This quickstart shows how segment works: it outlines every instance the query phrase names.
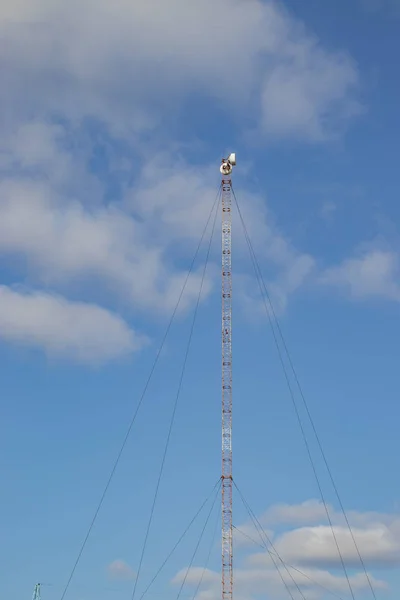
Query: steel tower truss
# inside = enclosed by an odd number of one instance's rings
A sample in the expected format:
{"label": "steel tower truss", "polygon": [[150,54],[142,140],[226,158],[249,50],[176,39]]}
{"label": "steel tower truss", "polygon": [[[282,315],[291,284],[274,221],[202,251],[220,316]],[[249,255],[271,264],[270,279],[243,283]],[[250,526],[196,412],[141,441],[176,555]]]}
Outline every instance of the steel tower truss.
{"label": "steel tower truss", "polygon": [[225,177],[232,172],[232,166],[228,159],[222,161],[221,172],[223,176],[222,181],[222,477],[222,600],[232,600],[233,592],[233,552],[232,517],[232,492],[233,488],[232,469],[232,287],[231,264],[231,210],[232,206],[231,191],[231,179]]}
{"label": "steel tower truss", "polygon": [[41,584],[39,583],[37,584],[36,585],[33,594],[32,600],[41,600]]}

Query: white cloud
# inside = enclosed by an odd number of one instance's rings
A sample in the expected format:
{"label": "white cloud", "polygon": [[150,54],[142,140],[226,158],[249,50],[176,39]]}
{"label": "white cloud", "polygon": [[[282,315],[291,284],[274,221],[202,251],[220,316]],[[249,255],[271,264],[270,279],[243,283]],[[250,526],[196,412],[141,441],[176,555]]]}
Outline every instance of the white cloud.
{"label": "white cloud", "polygon": [[[132,193],[132,202],[136,211],[150,224],[151,234],[160,239],[173,235],[176,239],[197,238],[200,224],[205,221],[216,191],[204,182],[215,179],[212,176],[213,166],[201,168],[180,163],[173,163],[164,156],[155,158],[145,166],[142,179]],[[284,235],[275,224],[272,216],[267,209],[265,199],[257,195],[238,189],[236,193],[240,203],[240,208],[249,235],[261,266],[267,265],[266,281],[277,313],[285,311],[290,296],[303,285],[314,269],[315,261],[313,257],[305,253],[301,253]],[[244,307],[249,314],[265,314],[264,307],[259,300],[259,288],[251,270],[249,277],[241,272],[241,263],[237,263],[235,285]],[[245,261],[248,269],[248,250],[240,221],[234,205],[233,209],[234,217],[234,251],[236,256]]]}
{"label": "white cloud", "polygon": [[[195,92],[230,109],[235,116],[255,114],[254,122],[262,122],[266,135],[292,136],[318,140],[330,133],[331,126],[354,110],[353,91],[357,82],[357,69],[349,58],[326,50],[278,2],[254,0],[222,0],[155,2],[119,0],[111,5],[105,0],[64,3],[60,0],[20,0],[0,5],[0,28],[7,51],[0,56],[2,114],[0,118],[0,254],[10,265],[16,256],[20,276],[64,293],[70,284],[88,289],[95,283],[123,310],[149,311],[156,314],[172,311],[187,273],[184,267],[215,195],[216,174],[208,165],[200,170],[166,154],[151,155],[139,134],[143,128],[161,126],[152,139],[159,139],[165,121]],[[261,198],[246,195],[245,219],[262,260],[270,266],[267,279],[278,312],[284,310],[289,296],[304,284],[314,267],[314,258],[298,251],[272,223]],[[140,158],[134,183],[117,201],[105,203],[105,186],[89,172],[88,163],[95,141],[86,137],[82,117],[99,118]],[[200,278],[198,271],[190,279],[180,308],[189,307],[198,293]],[[202,292],[205,297],[210,292],[215,271],[212,264]],[[295,106],[289,104],[287,90],[295,90],[299,100]],[[233,56],[235,78],[226,66]],[[254,299],[243,294],[252,311]]]}
{"label": "white cloud", "polygon": [[179,156],[173,157],[168,153],[159,152],[144,163],[136,183],[128,193],[126,204],[128,208],[146,222],[149,232],[157,240],[170,241],[171,236],[182,239],[199,239],[201,228],[205,224],[211,208],[217,198],[218,186],[217,182],[218,164],[208,165],[189,164]]}
{"label": "white cloud", "polygon": [[[285,561],[297,565],[305,565],[313,567],[324,566],[340,566],[340,559],[323,503],[317,500],[309,500],[301,504],[295,505],[283,504],[270,507],[260,519],[263,524],[292,526],[290,530],[286,531],[275,537],[274,546]],[[389,566],[400,563],[400,515],[371,512],[359,512],[350,510],[345,512],[351,525],[353,534],[365,562],[372,566]],[[347,566],[356,567],[361,566],[358,554],[343,514],[328,504],[328,511],[342,555]],[[252,563],[256,565],[266,559],[264,553],[252,556]]]}
{"label": "white cloud", "polygon": [[321,276],[320,281],[322,284],[344,289],[352,297],[356,299],[375,297],[385,298],[389,300],[400,301],[399,266],[399,260],[398,256],[395,252],[378,250],[372,250],[359,257],[345,260],[341,265],[327,269]]}
{"label": "white cloud", "polygon": [[[280,574],[274,566],[269,555],[260,555],[259,564],[241,566],[236,565],[234,573],[235,597],[242,599],[256,598],[261,594],[267,593],[273,597],[287,597],[287,593],[281,578],[297,597],[297,585],[301,589],[307,598],[328,598],[327,590],[338,595],[348,593],[348,582],[344,576],[333,574],[328,571],[314,568],[302,568],[301,571],[291,568],[285,569],[280,562],[276,560],[279,568]],[[197,596],[197,600],[215,600],[220,597],[220,572],[206,570],[200,591]],[[354,591],[366,591],[369,587],[364,573],[358,573],[349,577],[351,585]],[[203,572],[201,566],[189,569],[185,585],[196,588]],[[387,589],[387,585],[381,580],[375,578],[369,574],[370,580],[375,590]],[[175,585],[180,585],[186,575],[187,569],[182,569],[171,582]]]}
{"label": "white cloud", "polygon": [[[246,551],[242,546],[235,555],[235,595],[240,599],[256,598],[261,594],[284,598],[286,593],[281,577],[297,597],[296,583],[308,599],[326,599],[333,593],[340,597],[348,596],[348,582],[343,572],[330,527],[326,526],[326,514],[323,504],[316,500],[309,500],[297,505],[282,504],[270,507],[259,519],[262,523],[279,525],[279,530],[275,532],[268,531],[269,538],[274,538],[274,547],[287,566],[286,570],[277,556],[274,557],[281,574],[275,568],[270,554],[266,551],[253,553],[249,545]],[[400,562],[400,517],[396,514],[348,511],[348,516],[363,559],[368,568],[368,577],[375,591],[388,589],[387,583],[371,574],[370,569],[385,567],[396,567]],[[369,582],[363,570],[348,529],[343,526],[344,516],[330,506],[329,510],[354,592],[369,592]],[[208,569],[200,592],[197,600],[214,600],[220,596],[220,573]],[[198,566],[189,570],[186,582],[188,586],[196,587],[204,570]],[[256,543],[264,544],[251,524],[243,524],[235,532],[235,544],[240,531],[248,533]],[[187,571],[183,568],[172,581],[176,585],[181,584]],[[282,525],[290,528],[282,532]],[[315,525],[303,527],[305,523]]]}
{"label": "white cloud", "polygon": [[[301,524],[318,522],[322,520],[325,521],[327,517],[325,508],[321,501],[315,500],[308,500],[299,505],[282,504],[273,506],[266,511],[262,518],[262,523],[277,524],[281,523],[298,525]],[[332,512],[332,506],[327,506],[330,515]]]}
{"label": "white cloud", "polygon": [[[57,167],[57,159],[60,158],[57,145],[58,138],[64,135],[63,127],[38,121],[33,121],[21,126],[10,135],[8,139],[1,138],[1,154],[2,160],[0,164],[3,167],[13,167],[15,163],[25,167],[35,167],[39,165],[47,166],[54,177],[54,168]],[[64,154],[63,158],[64,162],[67,157]]]}
{"label": "white cloud", "polygon": [[[107,206],[86,196],[79,202],[71,192],[69,180],[79,176],[79,166],[71,153],[62,148],[65,139],[59,129],[38,122],[17,131],[16,142],[2,153],[3,163],[23,165],[21,172],[4,176],[0,183],[0,253],[7,256],[22,256],[26,258],[26,271],[36,274],[39,280],[59,286],[72,281],[101,281],[121,297],[125,297],[127,304],[140,309],[170,312],[176,302],[186,276],[185,270],[175,270],[165,255],[169,244],[178,238],[194,236],[194,230],[181,228],[182,220],[179,216],[179,208],[171,206],[172,223],[163,215],[157,219],[143,214],[138,221],[122,206],[115,203]],[[187,285],[180,308],[187,306],[199,292],[200,276],[194,271]],[[197,204],[205,221],[211,202],[207,202],[208,191],[204,186],[199,191]],[[84,191],[91,187],[91,177],[82,172],[79,180]],[[150,205],[151,197],[156,198],[161,190],[155,185],[146,198]],[[209,292],[211,283],[207,277],[203,290],[204,296]],[[178,195],[179,201],[188,196],[182,187]],[[201,220],[196,225],[197,238],[203,225]],[[56,143],[54,133],[61,138],[61,148]],[[186,215],[186,224],[190,223],[190,210]],[[29,140],[27,145],[18,142],[22,139]],[[174,223],[173,214],[177,214],[178,224]],[[29,172],[29,167],[35,167],[34,175]]]}
{"label": "white cloud", "polygon": [[[311,590],[318,596],[324,593],[321,587],[324,587],[332,591],[340,593],[348,591],[348,585],[347,580],[344,576],[331,574],[327,571],[315,569],[301,569],[301,571],[291,568],[285,569],[280,561],[275,558],[278,567],[285,582],[292,590],[296,588],[296,584],[304,590]],[[266,586],[274,588],[278,591],[285,592],[283,586],[281,577],[272,563],[270,556],[263,554],[258,569],[255,564],[252,568],[240,569],[236,576],[236,582],[242,587],[243,591],[250,588],[253,593],[261,593]],[[368,586],[364,573],[360,573],[350,576],[351,587],[355,590],[365,590]],[[386,588],[384,583],[371,577],[371,581],[376,588]]]}
{"label": "white cloud", "polygon": [[[111,5],[105,0],[70,1],[21,0],[17,3],[5,2],[0,9],[0,21],[3,25],[7,50],[0,60],[5,82],[1,94],[7,109],[4,115],[8,119],[27,109],[38,114],[49,110],[75,119],[86,115],[99,117],[121,133],[159,124],[166,106],[170,112],[176,103],[197,91],[231,108],[235,115],[240,111],[259,115],[265,134],[301,137],[318,141],[360,109],[352,96],[358,77],[357,68],[347,56],[327,51],[278,2],[254,0],[206,0],[202,2],[173,0],[169,3],[119,0]],[[26,102],[28,88],[31,107]]]}
{"label": "white cloud", "polygon": [[218,583],[220,580],[220,575],[216,573],[209,569],[204,569],[204,567],[192,567],[188,570],[187,568],[183,569],[176,574],[172,581],[173,584],[177,585],[181,584],[185,580],[189,585],[191,584],[196,585],[201,578],[204,584],[209,584]]}
{"label": "white cloud", "polygon": [[357,71],[349,57],[343,54],[330,54],[323,50],[316,40],[305,34],[295,23],[291,23],[291,28],[283,45],[281,60],[266,76],[262,94],[263,114],[263,124],[265,131],[279,137],[289,137],[294,136],[319,141],[330,135],[337,135],[341,130],[344,122],[361,111],[359,103],[349,98],[349,93],[357,84]]}
{"label": "white cloud", "polygon": [[122,319],[106,310],[95,305],[68,301],[61,297],[39,292],[28,293],[14,290],[0,285],[0,339],[11,343],[43,349],[48,355],[72,359],[91,364],[98,364],[124,356],[140,349],[146,341],[146,337],[136,335]]}
{"label": "white cloud", "polygon": [[[17,128],[14,136],[2,143],[1,154],[5,174],[0,182],[0,255],[24,257],[24,273],[62,290],[71,282],[100,282],[116,298],[124,298],[124,306],[146,311],[171,312],[186,277],[185,268],[174,266],[194,251],[201,230],[216,196],[217,169],[215,165],[202,168],[165,153],[158,154],[142,164],[134,185],[127,192],[123,200],[105,205],[101,202],[103,189],[84,169],[84,157],[73,155],[69,149],[69,131],[62,127],[36,121]],[[304,283],[314,266],[314,258],[298,251],[275,226],[262,198],[238,190],[239,198],[243,197],[242,211],[260,261],[269,263],[268,281],[278,312],[285,308],[289,296]],[[188,307],[197,295],[200,284],[200,275],[197,268],[190,278],[180,308]],[[248,290],[257,288],[240,275],[240,264],[238,264],[238,289],[250,311],[254,312],[254,299],[250,298]],[[236,219],[235,252],[238,257],[248,256],[240,225]],[[217,267],[210,264],[203,289],[203,298],[209,293]],[[211,233],[211,221],[206,238]]]}
{"label": "white cloud", "polygon": [[115,560],[107,566],[108,575],[114,579],[120,579],[124,580],[129,579],[135,579],[135,572],[125,561],[121,560]]}
{"label": "white cloud", "polygon": [[[275,544],[277,551],[286,562],[293,563],[300,565],[334,567],[340,567],[340,559],[332,533],[331,527],[326,526],[314,526],[301,528],[290,532],[284,533]],[[366,564],[375,566],[396,565],[400,564],[400,541],[386,525],[382,524],[378,526],[374,526],[363,529],[359,528],[352,528],[354,536],[364,561]],[[335,526],[334,531],[342,555],[346,565],[359,568],[360,562],[354,543],[348,528]]]}
{"label": "white cloud", "polygon": [[[234,547],[237,548],[257,544],[261,544],[259,528],[258,528],[251,522],[247,522],[249,523],[242,524],[239,529],[234,529],[233,533],[233,537]],[[263,529],[264,533],[272,541],[274,537],[274,532],[271,530],[264,527]]]}
{"label": "white cloud", "polygon": [[[321,500],[311,499],[299,504],[279,504],[271,506],[261,517],[261,522],[270,526],[282,524],[293,525],[308,525],[313,524],[328,523],[328,521],[325,507]],[[378,525],[382,523],[394,527],[398,519],[398,514],[383,513],[370,511],[360,512],[352,510],[347,510],[346,513],[348,519],[352,526],[357,527],[364,527],[372,525]],[[332,523],[339,525],[345,525],[345,520],[343,513],[337,511],[332,505],[326,504]]]}
{"label": "white cloud", "polygon": [[[307,283],[313,273],[315,266],[315,259],[307,254],[302,254],[292,247],[292,252],[282,264],[277,264],[266,252],[265,248],[254,245],[264,281],[276,316],[280,316],[286,309],[290,298],[294,293]],[[270,313],[270,305],[267,298],[263,300],[261,296],[260,286],[255,278],[254,269],[250,266],[251,271],[249,275],[239,273],[235,275],[235,286],[241,299],[243,307],[246,313],[256,320],[260,318],[266,319],[265,303]],[[276,236],[270,232],[272,237]],[[285,241],[282,236],[281,241]]]}

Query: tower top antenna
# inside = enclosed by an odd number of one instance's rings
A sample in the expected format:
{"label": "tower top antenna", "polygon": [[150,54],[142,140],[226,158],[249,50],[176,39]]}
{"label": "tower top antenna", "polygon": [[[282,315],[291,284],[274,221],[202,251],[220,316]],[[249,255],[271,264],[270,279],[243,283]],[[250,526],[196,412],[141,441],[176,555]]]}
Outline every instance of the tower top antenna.
{"label": "tower top antenna", "polygon": [[231,153],[227,158],[222,159],[220,169],[221,174],[226,176],[231,174],[234,166],[236,165],[236,155],[235,153]]}

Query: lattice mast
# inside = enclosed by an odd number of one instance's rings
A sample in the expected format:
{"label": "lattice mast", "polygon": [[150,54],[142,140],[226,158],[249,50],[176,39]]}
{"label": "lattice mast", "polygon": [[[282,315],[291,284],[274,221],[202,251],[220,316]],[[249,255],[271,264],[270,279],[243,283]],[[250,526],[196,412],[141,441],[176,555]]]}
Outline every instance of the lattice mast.
{"label": "lattice mast", "polygon": [[223,159],[220,169],[222,176],[222,473],[221,477],[222,481],[222,600],[232,600],[233,594],[233,537],[232,514],[232,493],[233,489],[232,468],[232,292],[231,247],[231,228],[232,218],[231,178],[232,168],[236,163],[236,154],[231,154],[227,159]]}
{"label": "lattice mast", "polygon": [[35,587],[32,598],[32,600],[41,600],[41,585],[39,582]]}

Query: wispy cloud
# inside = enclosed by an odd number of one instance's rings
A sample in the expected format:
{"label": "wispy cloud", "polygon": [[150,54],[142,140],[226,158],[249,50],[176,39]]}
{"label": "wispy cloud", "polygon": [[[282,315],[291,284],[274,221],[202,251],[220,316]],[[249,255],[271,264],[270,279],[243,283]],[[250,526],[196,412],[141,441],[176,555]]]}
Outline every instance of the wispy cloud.
{"label": "wispy cloud", "polygon": [[23,292],[0,285],[0,340],[35,348],[41,348],[50,356],[72,359],[91,364],[100,364],[131,353],[142,348],[147,341],[145,336],[136,335],[120,317],[95,305],[68,301],[62,297],[40,292]]}
{"label": "wispy cloud", "polygon": [[[144,0],[117,3],[82,1],[21,0],[0,5],[0,19],[7,51],[0,56],[2,113],[0,120],[0,255],[11,265],[17,256],[18,271],[11,276],[57,292],[67,295],[72,285],[90,299],[94,286],[107,294],[108,300],[131,317],[149,313],[162,316],[173,309],[186,275],[187,251],[193,247],[215,195],[215,177],[209,165],[192,165],[170,152],[162,142],[154,154],[154,147],[172,127],[168,115],[180,110],[194,93],[199,93],[217,110],[222,104],[235,120],[252,114],[246,122],[266,136],[319,142],[328,138],[361,110],[357,97],[358,69],[349,56],[327,49],[278,2],[212,0],[196,3],[179,0],[149,6]],[[306,282],[315,268],[315,258],[295,247],[274,224],[265,207],[265,198],[246,194],[245,220],[268,268],[268,283],[279,312],[284,310],[291,295]],[[104,181],[110,172],[95,176],[89,164],[99,141],[87,122],[105,130],[114,151],[113,162],[126,176],[117,197],[110,199]],[[191,306],[199,288],[199,272],[193,273],[180,308]],[[214,270],[211,266],[203,289],[204,298],[212,289]],[[253,300],[243,287],[242,301],[252,307]],[[225,66],[234,55],[235,78]],[[145,134],[150,127],[153,131],[151,151]],[[220,27],[220,14],[224,15],[224,27]]]}
{"label": "wispy cloud", "polygon": [[[128,304],[140,309],[170,311],[175,304],[186,274],[167,267],[164,254],[179,224],[179,207],[170,206],[171,224],[164,216],[157,220],[141,211],[139,216],[148,218],[145,222],[134,218],[130,213],[129,206],[122,206],[117,202],[107,205],[103,204],[104,189],[100,186],[92,187],[92,177],[85,167],[85,161],[80,162],[72,152],[64,147],[68,141],[67,133],[63,128],[37,122],[17,130],[17,140],[24,139],[29,141],[28,145],[15,143],[3,151],[3,164],[7,167],[0,183],[0,254],[29,257],[28,269],[39,281],[58,286],[85,278],[88,282],[101,281],[112,286],[118,296],[124,295]],[[196,294],[199,286],[199,277],[194,273],[188,284],[182,305],[187,305]],[[212,203],[207,201],[208,192],[203,183],[199,193],[199,206],[205,219]],[[82,199],[78,200],[69,182],[80,178]],[[159,195],[158,185],[154,182],[152,189],[148,191],[146,199],[149,203]],[[179,237],[192,236],[195,232],[183,229]],[[160,226],[157,236],[153,230],[158,222]],[[181,187],[179,199],[187,196]],[[204,295],[210,289],[206,280]],[[200,221],[196,228],[199,237]],[[136,202],[136,213],[141,206]],[[185,220],[189,224],[189,213]],[[98,190],[102,195],[96,197]]]}
{"label": "wispy cloud", "polygon": [[[134,184],[124,192],[122,200],[105,205],[101,201],[105,191],[85,168],[85,160],[69,151],[69,132],[63,127],[37,121],[18,128],[12,142],[2,147],[3,178],[0,182],[0,255],[29,257],[27,274],[41,282],[55,286],[60,290],[73,281],[102,282],[111,287],[116,296],[125,298],[128,305],[140,310],[163,312],[172,310],[186,275],[185,270],[174,268],[174,255],[179,242],[181,258],[189,248],[193,250],[216,196],[214,166],[197,166],[163,152],[142,162]],[[298,251],[275,225],[265,206],[265,199],[242,191],[246,201],[242,209],[246,224],[262,260],[271,264],[271,289],[281,308],[285,308],[288,298],[303,283],[313,266],[315,259]],[[189,281],[181,307],[189,305],[198,292],[199,276],[195,272]],[[238,236],[237,253],[248,255],[243,236]],[[202,291],[205,297],[211,288],[211,268]],[[81,184],[71,187],[70,180]]]}
{"label": "wispy cloud", "polygon": [[[298,565],[331,568],[340,567],[340,559],[330,526],[316,526],[312,527],[306,527],[283,534],[276,542],[276,549],[287,562],[294,562]],[[370,526],[364,529],[353,527],[353,534],[356,540],[365,564],[375,567],[386,566],[397,566],[400,561],[400,540],[396,538],[386,525],[381,524],[380,526]],[[360,568],[360,560],[351,535],[347,527],[334,526],[335,536],[341,550],[342,557],[349,568]]]}
{"label": "wispy cloud", "polygon": [[109,576],[114,579],[121,580],[129,580],[135,578],[135,571],[124,561],[118,558],[108,565],[107,570]]}
{"label": "wispy cloud", "polygon": [[[348,593],[348,583],[345,576],[333,574],[326,570],[315,568],[288,568],[288,572],[280,565],[280,575],[274,566],[270,556],[266,554],[256,555],[250,557],[258,560],[250,561],[246,564],[237,564],[235,571],[235,594],[239,599],[256,598],[261,594],[269,593],[273,597],[283,598],[287,597],[287,592],[282,582],[282,577],[289,589],[296,593],[298,585],[308,598],[318,599],[330,597],[326,589],[339,595]],[[215,600],[220,597],[220,573],[208,570],[207,577],[203,579],[204,584],[197,596],[197,600]],[[364,592],[369,586],[364,573],[357,573],[349,577],[350,583],[354,591]],[[186,586],[195,588],[199,582],[203,568],[195,567],[190,569],[186,578]],[[386,583],[370,575],[370,581],[376,590],[385,590],[387,587]],[[184,569],[176,575],[172,583],[181,584],[188,570]]]}
{"label": "wispy cloud", "polygon": [[[356,66],[347,55],[329,51],[277,2],[212,0],[197,3],[174,0],[167,5],[157,1],[157,8],[143,1],[114,3],[112,11],[105,0],[97,1],[95,11],[90,0],[52,3],[41,0],[21,0],[13,7],[1,5],[0,18],[6,25],[7,53],[1,57],[1,67],[7,82],[0,93],[8,108],[8,118],[34,110],[36,114],[55,111],[72,119],[88,116],[101,118],[120,134],[158,125],[166,107],[185,100],[191,93],[199,91],[224,103],[225,108],[254,114],[266,135],[292,136],[318,141],[332,134],[332,130],[359,112],[360,106],[354,95],[357,88],[358,74]],[[234,57],[235,78],[225,66]],[[223,26],[218,25],[223,14]]]}
{"label": "wispy cloud", "polygon": [[[328,520],[325,507],[321,501],[310,500],[298,505],[283,504],[272,506],[259,519],[271,528],[272,524],[289,526],[290,530],[279,534],[274,541],[274,545],[281,556],[290,563],[312,567],[324,567],[340,566],[340,559]],[[400,515],[372,512],[360,512],[349,509],[346,514],[363,558],[370,567],[383,565],[390,566],[400,563]],[[342,555],[347,565],[356,568],[360,566],[359,557],[343,514],[328,504],[328,511]],[[263,559],[258,555],[252,559],[255,565]]]}
{"label": "wispy cloud", "polygon": [[396,252],[392,251],[385,251],[377,249],[369,251],[355,258],[350,258],[343,261],[340,265],[327,269],[321,276],[320,280],[322,284],[343,289],[347,293],[354,299],[375,298],[382,298],[398,302],[400,298],[399,269],[399,258]]}
{"label": "wispy cloud", "polygon": [[[237,555],[235,571],[235,590],[239,598],[256,598],[260,594],[268,593],[275,597],[284,597],[286,591],[282,584],[281,575],[290,589],[296,590],[296,584],[301,587],[307,598],[320,599],[329,597],[326,590],[339,595],[348,595],[348,582],[341,568],[341,563],[331,529],[327,524],[325,508],[319,500],[309,500],[299,505],[282,504],[271,507],[258,519],[268,526],[268,536],[273,539],[274,548],[288,567],[289,574],[283,567],[281,561],[275,557],[280,569],[278,573],[268,552],[251,551],[257,547],[248,540],[246,553],[242,547]],[[359,549],[368,569],[397,567],[400,561],[400,516],[395,514],[347,511]],[[330,506],[329,511],[342,555],[349,572],[350,583],[354,591],[362,592],[369,589],[369,582],[362,569],[358,555],[342,514]],[[207,570],[198,598],[212,600],[220,596],[220,573]],[[257,543],[263,544],[259,534],[249,522],[238,526],[237,532],[244,532]],[[189,586],[196,587],[203,571],[200,565],[189,570],[186,581]],[[385,590],[389,587],[384,580],[378,579],[368,572],[368,577],[375,590]],[[182,583],[187,569],[182,569],[171,582],[177,584]],[[274,533],[269,529],[273,523],[279,529]]]}

